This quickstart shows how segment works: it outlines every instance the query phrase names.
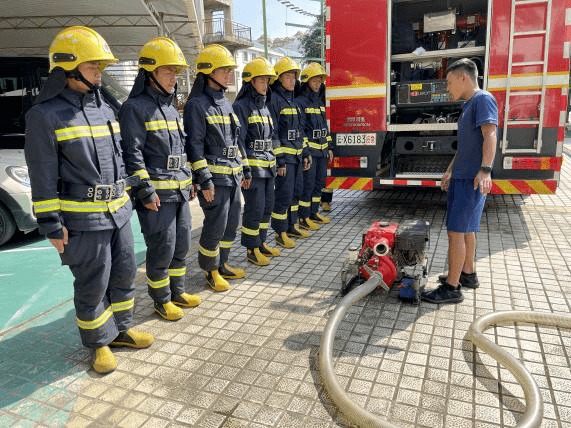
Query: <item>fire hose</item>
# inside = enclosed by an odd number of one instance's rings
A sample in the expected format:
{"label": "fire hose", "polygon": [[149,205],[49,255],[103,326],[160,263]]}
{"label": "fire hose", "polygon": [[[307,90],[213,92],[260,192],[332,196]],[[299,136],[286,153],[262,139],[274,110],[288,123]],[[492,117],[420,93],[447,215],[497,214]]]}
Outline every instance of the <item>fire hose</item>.
{"label": "fire hose", "polygon": [[[511,372],[523,389],[526,403],[526,409],[516,427],[523,428],[539,427],[543,416],[543,402],[538,385],[522,363],[506,351],[486,338],[483,333],[488,327],[512,324],[517,322],[538,324],[566,328],[571,328],[571,316],[557,315],[549,313],[518,311],[493,312],[478,318],[470,325],[467,336],[475,346],[480,348]],[[322,378],[329,396],[342,412],[361,428],[398,428],[398,426],[377,415],[371,413],[351,400],[337,379],[332,360],[332,352],[334,339],[338,328],[343,319],[345,314],[352,305],[375,290],[380,285],[388,288],[384,282],[381,274],[377,272],[371,272],[370,278],[361,285],[353,290],[340,301],[327,323],[320,342],[319,363]]]}

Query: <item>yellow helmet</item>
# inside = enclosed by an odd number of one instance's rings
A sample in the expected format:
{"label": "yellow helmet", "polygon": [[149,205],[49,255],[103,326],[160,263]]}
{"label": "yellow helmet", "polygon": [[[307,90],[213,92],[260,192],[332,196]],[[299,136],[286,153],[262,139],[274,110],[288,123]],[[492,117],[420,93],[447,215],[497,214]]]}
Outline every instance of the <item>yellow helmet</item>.
{"label": "yellow helmet", "polygon": [[267,76],[271,78],[275,78],[276,74],[271,64],[266,58],[262,57],[257,57],[247,64],[244,68],[242,74],[242,80],[245,82],[250,82],[253,78],[261,76]]}
{"label": "yellow helmet", "polygon": [[286,72],[291,71],[296,71],[296,78],[301,71],[299,64],[294,60],[288,57],[283,57],[278,60],[274,66],[274,68],[277,77]]}
{"label": "yellow helmet", "polygon": [[303,70],[300,77],[303,84],[313,77],[320,76],[324,79],[328,76],[322,66],[318,63],[312,62]]}
{"label": "yellow helmet", "polygon": [[147,42],[143,47],[139,53],[139,67],[151,72],[161,66],[167,66],[188,67],[188,64],[179,46],[172,40],[166,37],[157,37]]}
{"label": "yellow helmet", "polygon": [[113,55],[107,43],[100,34],[91,28],[80,26],[73,26],[65,29],[57,34],[51,44],[49,49],[50,71],[59,66],[66,71],[72,71],[81,63],[93,61],[101,61],[100,68],[102,70],[110,63],[114,63],[118,61]]}
{"label": "yellow helmet", "polygon": [[197,71],[201,73],[208,74],[212,73],[215,69],[223,67],[235,67],[237,66],[233,56],[229,50],[223,46],[216,44],[212,44],[203,49],[198,56],[196,61]]}

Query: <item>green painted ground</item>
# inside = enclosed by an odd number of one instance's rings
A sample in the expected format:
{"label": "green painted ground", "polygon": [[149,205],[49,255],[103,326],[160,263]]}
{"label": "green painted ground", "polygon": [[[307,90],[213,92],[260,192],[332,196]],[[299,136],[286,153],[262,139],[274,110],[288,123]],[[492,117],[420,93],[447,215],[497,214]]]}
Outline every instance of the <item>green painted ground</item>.
{"label": "green painted ground", "polygon": [[[0,250],[0,332],[26,321],[55,306],[73,298],[73,278],[68,268],[61,265],[61,261],[57,253],[46,239],[26,239],[20,244],[11,245],[5,249]],[[133,215],[131,222],[135,240],[135,251],[138,265],[144,261],[145,251],[144,240],[139,228],[138,217]]]}

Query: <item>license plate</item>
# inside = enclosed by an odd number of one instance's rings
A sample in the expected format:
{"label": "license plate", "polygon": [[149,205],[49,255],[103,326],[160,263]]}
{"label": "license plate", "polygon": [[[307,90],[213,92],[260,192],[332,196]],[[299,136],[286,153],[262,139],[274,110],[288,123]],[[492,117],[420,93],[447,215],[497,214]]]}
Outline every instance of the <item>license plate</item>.
{"label": "license plate", "polygon": [[363,133],[361,134],[336,134],[336,145],[376,145],[376,133]]}

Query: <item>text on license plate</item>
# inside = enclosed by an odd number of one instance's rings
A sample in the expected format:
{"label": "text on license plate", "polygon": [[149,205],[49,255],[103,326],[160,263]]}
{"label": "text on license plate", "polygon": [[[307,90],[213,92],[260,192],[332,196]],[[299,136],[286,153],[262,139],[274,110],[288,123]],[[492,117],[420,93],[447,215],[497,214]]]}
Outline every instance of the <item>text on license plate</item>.
{"label": "text on license plate", "polygon": [[376,134],[374,133],[349,134],[343,133],[337,133],[336,136],[336,145],[376,145]]}

